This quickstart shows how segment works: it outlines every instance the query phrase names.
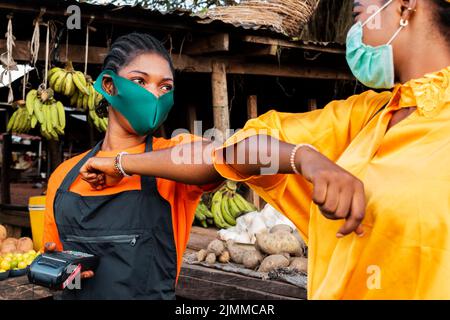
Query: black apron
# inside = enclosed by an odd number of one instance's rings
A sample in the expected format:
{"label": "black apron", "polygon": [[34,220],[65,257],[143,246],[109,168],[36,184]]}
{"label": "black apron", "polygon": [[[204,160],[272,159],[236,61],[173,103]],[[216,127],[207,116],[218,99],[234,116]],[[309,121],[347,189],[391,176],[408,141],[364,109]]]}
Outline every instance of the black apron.
{"label": "black apron", "polygon": [[[141,190],[133,190],[105,196],[82,196],[68,190],[78,176],[81,166],[90,158],[96,155],[102,144],[102,140],[69,172],[57,191],[54,202],[54,214],[59,234],[64,250],[76,250],[100,256],[100,262],[93,278],[81,280],[81,289],[63,290],[62,299],[175,299],[175,284],[177,269],[177,257],[172,224],[171,206],[158,192],[155,177],[141,177]],[[152,137],[148,136],[146,144],[146,152],[152,151]]]}

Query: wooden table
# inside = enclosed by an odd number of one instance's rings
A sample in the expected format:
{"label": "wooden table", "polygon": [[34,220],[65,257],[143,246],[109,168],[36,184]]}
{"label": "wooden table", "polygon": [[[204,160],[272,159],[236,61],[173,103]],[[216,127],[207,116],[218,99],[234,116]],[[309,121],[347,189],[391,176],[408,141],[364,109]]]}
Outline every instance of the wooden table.
{"label": "wooden table", "polygon": [[1,281],[0,282],[0,300],[31,300],[52,299],[53,293],[49,290],[45,288],[40,286],[36,286],[29,283],[27,276],[23,276],[19,277],[14,277]]}
{"label": "wooden table", "polygon": [[[198,265],[190,265],[185,263],[182,267],[176,291],[178,297],[195,300],[247,299],[264,300],[268,299],[273,300],[283,299],[290,300],[306,299],[306,288],[279,281],[269,280],[264,280],[252,277],[224,271]],[[206,248],[210,241],[217,238],[217,229],[210,228],[206,229],[199,227],[193,227],[186,252],[188,254]]]}
{"label": "wooden table", "polygon": [[[280,299],[287,300],[306,299],[306,288],[299,287],[285,282],[270,280],[264,280],[239,274],[224,271],[198,265],[190,265],[185,263],[182,267],[176,291],[177,296],[185,299],[196,300],[227,300],[242,299],[267,300],[265,299],[276,300]],[[0,281],[0,300],[28,300],[51,299],[53,296],[53,292],[43,287],[30,284],[26,276],[22,276]],[[206,247],[210,242],[217,237],[217,229],[206,229],[198,227],[193,227],[190,238],[186,254],[194,252]]]}

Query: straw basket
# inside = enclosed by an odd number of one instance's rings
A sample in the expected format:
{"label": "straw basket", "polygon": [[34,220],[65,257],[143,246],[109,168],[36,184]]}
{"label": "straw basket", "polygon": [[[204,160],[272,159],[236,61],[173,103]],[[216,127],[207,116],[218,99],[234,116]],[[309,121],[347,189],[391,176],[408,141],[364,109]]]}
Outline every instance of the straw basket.
{"label": "straw basket", "polygon": [[276,32],[292,37],[298,36],[302,28],[308,21],[317,7],[320,0],[247,0],[238,5],[225,7],[219,7],[208,10],[205,18],[213,20],[219,20],[223,22],[254,29],[265,28],[274,30]]}

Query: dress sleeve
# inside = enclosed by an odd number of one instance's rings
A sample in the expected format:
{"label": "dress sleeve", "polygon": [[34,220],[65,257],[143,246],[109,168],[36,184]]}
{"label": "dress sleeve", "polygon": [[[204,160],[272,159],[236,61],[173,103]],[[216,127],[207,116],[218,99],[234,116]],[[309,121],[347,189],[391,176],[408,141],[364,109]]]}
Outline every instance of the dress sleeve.
{"label": "dress sleeve", "polygon": [[[377,93],[373,91],[368,91],[358,95],[353,96],[345,100],[339,100],[331,102],[323,109],[305,113],[283,113],[271,111],[257,118],[248,121],[244,128],[225,142],[224,146],[215,150],[215,154],[222,152],[223,148],[233,145],[245,139],[258,134],[267,135],[292,144],[304,143],[313,145],[323,154],[335,162],[356,136],[373,117],[389,100],[391,96],[390,92]],[[281,174],[273,175],[249,176],[237,171],[226,163],[220,162],[214,156],[214,164],[217,171],[225,178],[237,181],[244,181],[267,202],[283,213],[295,223],[306,240],[308,231],[309,211],[312,199],[312,187],[303,177],[296,175],[285,175]]]}

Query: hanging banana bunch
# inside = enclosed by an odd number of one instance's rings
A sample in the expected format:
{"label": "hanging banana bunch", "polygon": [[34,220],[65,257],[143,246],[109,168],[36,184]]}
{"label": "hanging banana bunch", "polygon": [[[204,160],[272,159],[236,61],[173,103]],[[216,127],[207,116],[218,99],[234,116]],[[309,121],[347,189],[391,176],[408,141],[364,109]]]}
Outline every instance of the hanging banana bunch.
{"label": "hanging banana bunch", "polygon": [[78,110],[87,112],[89,118],[100,133],[101,132],[106,132],[108,121],[107,117],[99,117],[95,111],[103,98],[104,97],[93,88],[93,82],[90,76],[86,76],[80,71],[76,71],[73,66],[70,60],[66,64],[65,68],[54,67],[49,72],[48,78],[50,87],[56,92],[64,95],[70,97],[70,105]]}
{"label": "hanging banana bunch", "polygon": [[54,91],[51,89],[44,89],[40,88],[37,90],[30,90],[26,97],[25,107],[31,123],[31,128],[35,128],[38,122],[40,125],[40,131],[43,137],[44,137],[48,140],[59,140],[59,135],[64,135],[64,131],[66,124],[65,112],[63,104],[61,102],[54,99]]}
{"label": "hanging banana bunch", "polygon": [[99,132],[106,132],[108,124],[108,118],[99,116],[97,110],[103,98],[103,96],[96,91],[93,86],[93,81],[91,77],[87,75],[87,86],[89,94],[87,98],[83,98],[83,102],[87,108],[89,117],[92,122]]}
{"label": "hanging banana bunch", "polygon": [[257,210],[257,208],[242,197],[237,191],[237,183],[228,180],[224,186],[213,194],[211,204],[211,211],[204,202],[201,202],[197,208],[195,214],[196,220],[204,227],[215,224],[214,225],[221,229],[226,229],[236,225],[236,219],[243,214]]}
{"label": "hanging banana bunch", "polygon": [[25,103],[22,99],[13,103],[13,107],[18,108],[12,115],[7,125],[7,132],[13,132],[18,134],[23,133],[27,133],[32,127],[31,121],[31,117],[28,113]]}
{"label": "hanging banana bunch", "polygon": [[86,95],[89,94],[87,86],[87,82],[85,77],[83,73],[79,71],[74,70],[73,66],[71,61],[68,61],[65,66],[65,68],[54,67],[49,71],[48,76],[49,86],[57,93],[62,94],[68,97],[72,97],[77,90],[81,92]]}

